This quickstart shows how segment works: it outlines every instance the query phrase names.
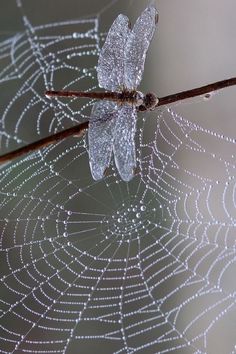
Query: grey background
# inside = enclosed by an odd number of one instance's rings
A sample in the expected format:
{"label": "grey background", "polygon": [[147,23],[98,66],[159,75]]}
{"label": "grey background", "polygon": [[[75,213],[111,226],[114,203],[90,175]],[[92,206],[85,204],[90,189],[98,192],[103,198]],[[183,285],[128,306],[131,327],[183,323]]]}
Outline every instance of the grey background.
{"label": "grey background", "polygon": [[[149,51],[146,63],[144,77],[140,89],[144,91],[154,91],[161,97],[173,93],[231,77],[236,75],[235,65],[236,59],[235,41],[236,37],[236,23],[235,19],[236,5],[234,0],[221,1],[217,0],[180,0],[176,1],[158,0],[156,4],[160,14],[158,29]],[[147,5],[147,1],[126,1],[120,0],[116,2],[107,1],[77,0],[64,1],[60,0],[43,0],[39,1],[25,0],[23,4],[25,13],[33,25],[51,23],[51,22],[91,16],[101,11],[100,31],[106,31],[119,13],[124,13],[128,15],[133,23],[142,10]],[[230,88],[215,96],[208,103],[198,98],[176,106],[175,110],[186,117],[189,121],[197,123],[205,129],[209,129],[233,138],[235,137],[235,114],[236,102],[235,98],[236,88]],[[232,313],[232,318],[228,318],[223,325],[216,328],[208,341],[208,353],[229,353],[233,347],[234,339],[235,317]],[[1,0],[0,20],[1,28],[0,33],[2,39],[9,35],[24,29],[22,22],[22,15],[17,8],[14,1]],[[215,176],[224,176],[224,166],[211,166],[208,161],[194,161],[191,156],[184,154],[178,158],[191,169],[195,167],[199,174],[207,174]],[[9,90],[1,93],[6,101],[11,94],[13,84],[9,84]],[[228,145],[218,147],[223,155],[228,156]],[[202,142],[208,149],[215,148],[217,143],[213,143],[212,147],[208,145],[208,135]],[[235,280],[233,271],[226,283],[228,287]],[[102,198],[103,190],[98,188],[96,198]],[[32,138],[29,124],[27,135],[29,142]],[[225,218],[219,210],[218,219]],[[76,345],[70,353],[77,353]],[[218,195],[215,193],[215,202],[218,203]],[[188,314],[191,319],[191,313],[195,309],[190,309]],[[84,209],[89,207],[85,200]],[[111,346],[107,352],[113,351]],[[213,208],[216,213],[217,205]],[[188,320],[187,315],[183,322]],[[94,346],[90,352],[95,351]],[[47,126],[44,133],[47,134]],[[147,134],[151,134],[151,128]]]}

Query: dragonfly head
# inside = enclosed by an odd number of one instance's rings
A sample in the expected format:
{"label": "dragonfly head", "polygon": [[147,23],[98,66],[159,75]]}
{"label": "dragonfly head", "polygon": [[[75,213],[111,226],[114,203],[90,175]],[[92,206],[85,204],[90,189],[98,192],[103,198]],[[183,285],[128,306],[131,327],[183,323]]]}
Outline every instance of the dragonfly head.
{"label": "dragonfly head", "polygon": [[148,93],[144,96],[143,101],[143,105],[145,106],[146,110],[150,110],[154,109],[154,107],[158,104],[159,100],[155,94],[150,92],[151,93]]}

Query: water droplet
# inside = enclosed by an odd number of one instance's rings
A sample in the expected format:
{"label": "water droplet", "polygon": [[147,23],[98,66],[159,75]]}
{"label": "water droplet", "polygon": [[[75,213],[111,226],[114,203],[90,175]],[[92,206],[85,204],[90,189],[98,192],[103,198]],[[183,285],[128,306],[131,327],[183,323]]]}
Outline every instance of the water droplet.
{"label": "water droplet", "polygon": [[203,99],[206,101],[210,100],[212,97],[212,93],[208,93],[204,95]]}

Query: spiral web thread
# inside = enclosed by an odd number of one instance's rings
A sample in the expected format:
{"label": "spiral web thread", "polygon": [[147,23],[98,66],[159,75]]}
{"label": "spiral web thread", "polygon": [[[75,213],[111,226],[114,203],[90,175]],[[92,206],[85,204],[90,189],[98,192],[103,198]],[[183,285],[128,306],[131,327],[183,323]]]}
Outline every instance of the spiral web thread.
{"label": "spiral web thread", "polygon": [[[86,138],[73,137],[14,161],[0,169],[0,228],[1,232],[0,289],[1,318],[0,323],[0,353],[7,353],[201,353],[217,352],[216,344],[220,353],[235,353],[235,277],[235,140],[192,123],[170,109],[139,117],[137,137],[138,173],[131,183],[122,182],[112,166],[103,181],[93,182],[89,171]],[[1,151],[11,150],[47,135],[59,131],[88,118],[92,103],[58,99],[49,100],[43,94],[44,89],[74,89],[80,87],[89,90],[97,89],[96,68],[97,55],[104,36],[98,32],[99,17],[88,19],[49,24],[35,27],[24,17],[25,31],[0,42],[1,92],[11,85],[11,98],[4,96],[1,111]]]}

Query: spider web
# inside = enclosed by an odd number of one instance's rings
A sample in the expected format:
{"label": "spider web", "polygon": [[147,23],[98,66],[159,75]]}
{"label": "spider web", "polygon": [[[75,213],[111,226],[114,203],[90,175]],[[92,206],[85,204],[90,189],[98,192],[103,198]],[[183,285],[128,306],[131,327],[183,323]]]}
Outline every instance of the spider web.
{"label": "spider web", "polygon": [[[1,288],[0,353],[91,353],[96,351],[104,353],[216,353],[215,340],[218,345],[227,331],[227,341],[218,353],[235,353],[235,284],[234,280],[235,266],[235,140],[192,122],[170,109],[147,115],[139,115],[137,138],[138,172],[132,182],[126,183],[120,180],[113,165],[100,183],[92,180],[88,165],[87,138],[72,137],[7,164],[0,169],[1,241],[0,274]],[[1,150],[8,151],[88,119],[93,102],[76,100],[48,99],[43,95],[44,90],[56,88],[93,90],[97,88],[96,68],[97,56],[105,35],[99,32],[99,17],[53,23],[35,26],[24,16],[25,31],[0,42],[1,91],[12,85],[11,99],[3,95],[1,113]]]}

